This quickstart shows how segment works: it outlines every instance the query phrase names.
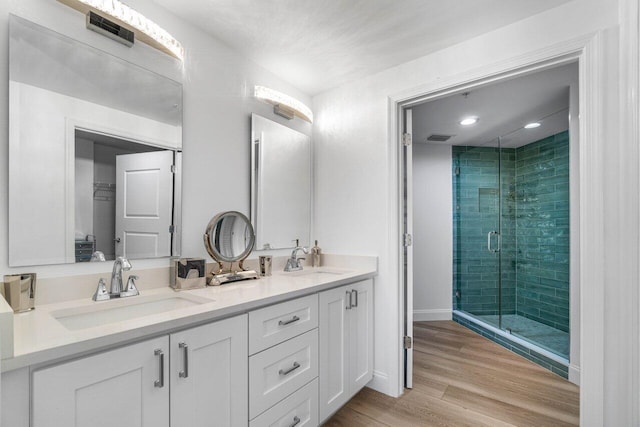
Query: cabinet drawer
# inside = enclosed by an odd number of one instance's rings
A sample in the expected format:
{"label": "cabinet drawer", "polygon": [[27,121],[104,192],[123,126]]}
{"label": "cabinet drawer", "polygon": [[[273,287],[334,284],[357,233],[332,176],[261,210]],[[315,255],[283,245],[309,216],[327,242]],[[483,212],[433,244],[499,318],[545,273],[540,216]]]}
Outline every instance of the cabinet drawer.
{"label": "cabinet drawer", "polygon": [[264,308],[249,313],[249,353],[254,354],[279,343],[317,327],[318,323],[318,298],[316,294],[300,298]]}
{"label": "cabinet drawer", "polygon": [[250,422],[250,427],[278,427],[283,426],[310,427],[314,427],[319,424],[318,415],[318,380],[314,379],[312,382],[306,385]]}
{"label": "cabinet drawer", "polygon": [[318,330],[313,330],[268,349],[249,358],[249,420],[254,418],[278,402],[318,376]]}

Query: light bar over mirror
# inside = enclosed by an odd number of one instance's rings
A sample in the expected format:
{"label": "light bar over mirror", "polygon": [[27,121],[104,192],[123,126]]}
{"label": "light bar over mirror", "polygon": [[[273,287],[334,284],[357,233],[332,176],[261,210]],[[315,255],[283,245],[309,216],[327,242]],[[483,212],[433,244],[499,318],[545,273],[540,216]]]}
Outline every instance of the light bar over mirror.
{"label": "light bar over mirror", "polygon": [[313,114],[310,108],[300,101],[288,95],[263,86],[256,85],[254,89],[254,96],[258,99],[274,105],[274,113],[279,115],[288,119],[292,119],[296,116],[310,123],[313,123]]}
{"label": "light bar over mirror", "polygon": [[117,0],[58,0],[58,1],[79,11],[86,15],[91,12],[101,15],[108,15],[109,19],[113,21],[117,24],[135,33],[135,38],[182,61],[184,58],[184,50],[181,44],[165,30],[157,24],[135,10]]}

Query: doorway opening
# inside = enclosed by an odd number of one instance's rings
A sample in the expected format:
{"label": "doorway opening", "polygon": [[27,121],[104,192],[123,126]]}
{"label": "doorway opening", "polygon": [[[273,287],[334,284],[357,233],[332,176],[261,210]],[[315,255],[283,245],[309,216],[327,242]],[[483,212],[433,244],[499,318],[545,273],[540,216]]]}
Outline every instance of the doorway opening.
{"label": "doorway opening", "polygon": [[140,143],[112,135],[76,128],[74,149],[75,205],[75,262],[108,261],[120,256],[134,259],[170,256],[173,252],[173,240],[175,217],[175,166],[179,160],[180,153],[173,150]]}
{"label": "doorway opening", "polygon": [[[400,158],[403,202],[402,229],[411,242],[403,245],[401,266],[404,271],[406,320],[453,320],[564,377],[569,377],[569,364],[579,361],[578,253],[579,241],[579,182],[578,63],[574,60],[532,71],[523,71],[513,76],[486,84],[481,83],[425,98],[408,101],[401,106],[405,134],[410,134],[411,144],[404,147]],[[405,387],[411,387],[411,355],[409,349],[405,355]],[[405,334],[411,336],[412,321],[405,322]]]}

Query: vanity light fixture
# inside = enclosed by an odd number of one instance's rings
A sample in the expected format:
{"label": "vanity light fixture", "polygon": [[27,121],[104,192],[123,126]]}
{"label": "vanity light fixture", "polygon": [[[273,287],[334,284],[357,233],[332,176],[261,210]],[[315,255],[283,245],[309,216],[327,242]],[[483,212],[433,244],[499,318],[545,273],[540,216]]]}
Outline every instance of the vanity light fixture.
{"label": "vanity light fixture", "polygon": [[458,122],[463,126],[470,126],[475,124],[479,121],[478,117],[467,117]]}
{"label": "vanity light fixture", "polygon": [[533,129],[537,128],[541,126],[541,123],[537,122],[532,122],[527,124],[523,127],[526,129]]}
{"label": "vanity light fixture", "polygon": [[285,94],[263,86],[256,85],[254,89],[254,96],[258,99],[274,105],[274,113],[290,120],[297,116],[298,117],[313,124],[313,114],[310,108],[298,100]]}
{"label": "vanity light fixture", "polygon": [[182,61],[184,58],[184,50],[181,44],[165,30],[155,23],[133,9],[117,0],[58,0],[58,1],[87,15],[91,12],[104,15],[108,15],[110,20],[126,29],[135,33],[137,39]]}

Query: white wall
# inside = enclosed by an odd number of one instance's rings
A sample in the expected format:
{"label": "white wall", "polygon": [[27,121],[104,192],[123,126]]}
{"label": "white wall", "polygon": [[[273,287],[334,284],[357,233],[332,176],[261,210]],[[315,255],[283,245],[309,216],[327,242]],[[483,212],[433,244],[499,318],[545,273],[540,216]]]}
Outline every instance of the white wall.
{"label": "white wall", "polygon": [[[56,1],[42,0],[9,0],[0,3],[0,57],[8,58],[8,14],[12,13],[71,37],[183,83],[183,241],[183,255],[208,258],[201,236],[210,218],[220,211],[232,209],[249,214],[249,195],[250,159],[249,154],[250,114],[254,112],[307,134],[311,134],[311,125],[299,120],[290,122],[273,114],[271,106],[257,101],[252,96],[253,86],[258,84],[282,91],[310,105],[310,97],[301,92],[271,73],[238,55],[231,49],[185,22],[176,18],[150,0],[131,0],[126,3],[161,25],[184,44],[186,55],[184,64],[141,43],[128,48],[85,28],[85,17],[78,12]],[[0,201],[6,208],[0,210],[0,271],[4,273],[19,273],[25,268],[8,268],[7,221],[8,174],[0,174]],[[42,278],[105,271],[110,271],[110,266],[85,263],[81,265],[69,265],[28,267]],[[0,104],[0,135],[8,135],[8,118],[7,103]],[[166,260],[142,260],[134,262],[134,268],[149,268],[168,265]],[[6,171],[8,164],[8,139],[0,136],[0,155]],[[8,81],[8,60],[0,62],[0,81]],[[0,99],[8,99],[7,85],[0,85]]]}
{"label": "white wall", "polygon": [[395,147],[388,141],[396,139],[390,130],[389,97],[416,92],[417,88],[436,85],[439,80],[450,81],[456,76],[516,58],[598,30],[616,26],[618,22],[617,2],[609,0],[578,0],[460,44],[324,93],[314,97],[314,139],[316,160],[316,231],[325,251],[371,254],[379,256],[379,275],[376,281],[375,317],[376,327],[374,388],[394,396],[401,391],[400,364],[400,304],[397,217]]}
{"label": "white wall", "polygon": [[[413,146],[413,248],[414,262],[413,277],[414,321],[447,320],[452,319],[453,222],[452,211],[453,196],[452,183],[452,147],[447,145],[416,143]],[[414,115],[414,122],[419,119]]]}

